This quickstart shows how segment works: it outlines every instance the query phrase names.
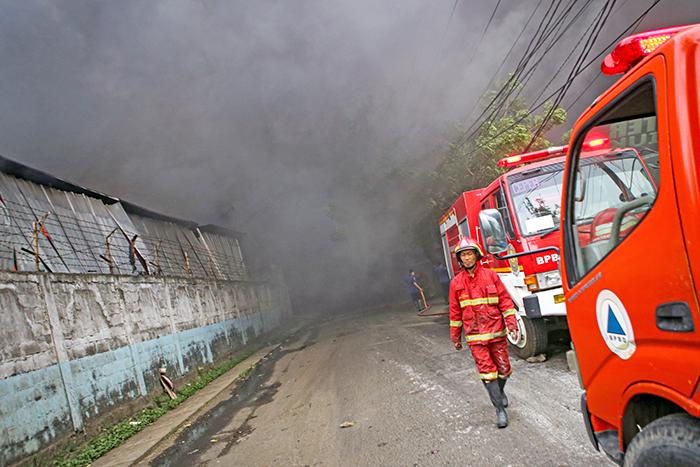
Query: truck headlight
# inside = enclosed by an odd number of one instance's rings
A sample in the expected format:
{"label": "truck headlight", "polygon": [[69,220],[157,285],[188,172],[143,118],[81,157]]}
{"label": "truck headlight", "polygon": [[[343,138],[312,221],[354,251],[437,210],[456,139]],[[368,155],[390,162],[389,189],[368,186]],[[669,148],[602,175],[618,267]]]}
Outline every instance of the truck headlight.
{"label": "truck headlight", "polygon": [[551,271],[543,273],[538,274],[538,281],[541,288],[552,288],[560,286],[562,285],[560,272],[555,270],[556,271]]}

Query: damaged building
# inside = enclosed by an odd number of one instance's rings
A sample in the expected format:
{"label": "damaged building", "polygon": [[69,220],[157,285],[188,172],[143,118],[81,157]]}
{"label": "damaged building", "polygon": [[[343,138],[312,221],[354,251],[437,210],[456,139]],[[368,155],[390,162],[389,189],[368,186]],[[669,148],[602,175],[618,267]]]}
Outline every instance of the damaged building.
{"label": "damaged building", "polygon": [[254,338],[277,327],[292,314],[288,292],[280,273],[268,274],[264,280],[254,280],[246,269],[239,242],[243,234],[214,225],[204,225],[163,215],[116,198],[64,181],[0,156],[0,466],[14,462],[67,435],[123,403],[148,395],[159,387],[159,368],[166,368],[170,378],[176,380],[203,365],[225,358]]}

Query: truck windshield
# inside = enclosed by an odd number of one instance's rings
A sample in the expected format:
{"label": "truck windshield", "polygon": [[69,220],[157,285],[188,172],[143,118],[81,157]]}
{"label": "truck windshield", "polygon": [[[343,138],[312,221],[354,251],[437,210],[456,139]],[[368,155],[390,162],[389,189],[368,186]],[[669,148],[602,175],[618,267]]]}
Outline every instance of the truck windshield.
{"label": "truck windshield", "polygon": [[590,223],[594,217],[602,211],[611,208],[616,208],[625,203],[629,202],[646,195],[656,195],[656,188],[650,177],[648,172],[634,148],[608,152],[604,154],[586,156],[584,152],[580,165],[579,186],[582,182],[585,193],[584,199],[576,204],[576,221],[578,225]]}
{"label": "truck windshield", "polygon": [[[627,149],[607,152],[597,151],[597,154],[584,155],[581,164],[582,179],[589,188],[582,203],[577,205],[576,220],[578,224],[590,222],[595,215],[605,209],[616,207],[610,200],[619,200],[619,204],[638,198],[643,195],[656,193],[656,189],[647,170],[634,149]],[[517,219],[522,235],[527,236],[545,232],[557,227],[559,223],[564,163],[563,162],[526,171],[509,177],[509,185]]]}
{"label": "truck windshield", "polygon": [[564,163],[562,162],[543,167],[530,170],[508,177],[510,190],[517,219],[522,235],[527,236],[550,230],[559,225],[559,219],[562,194],[562,187]]}

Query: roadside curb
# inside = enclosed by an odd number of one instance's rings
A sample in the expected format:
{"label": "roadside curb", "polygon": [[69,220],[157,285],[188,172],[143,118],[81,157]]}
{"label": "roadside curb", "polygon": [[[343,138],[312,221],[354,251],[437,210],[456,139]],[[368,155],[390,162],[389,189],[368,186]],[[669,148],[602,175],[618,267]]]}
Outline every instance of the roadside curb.
{"label": "roadside curb", "polygon": [[254,367],[281,344],[277,343],[261,349],[228,371],[194,394],[177,407],[167,413],[135,435],[126,440],[123,444],[107,453],[92,463],[90,467],[125,467],[133,465],[145,456],[172,432],[176,431],[199,412],[206,408],[208,404],[231,385],[240,379],[240,374],[244,371]]}

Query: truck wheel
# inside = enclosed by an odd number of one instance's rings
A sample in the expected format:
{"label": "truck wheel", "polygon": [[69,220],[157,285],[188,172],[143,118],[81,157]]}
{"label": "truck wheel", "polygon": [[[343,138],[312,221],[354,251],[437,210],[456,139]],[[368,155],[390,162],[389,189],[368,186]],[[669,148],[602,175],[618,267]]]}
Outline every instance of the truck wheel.
{"label": "truck wheel", "polygon": [[642,431],[633,438],[627,450],[624,463],[625,467],[700,467],[700,420],[685,413],[678,413],[659,418],[645,427]]}
{"label": "truck wheel", "polygon": [[514,352],[519,358],[526,359],[538,355],[546,351],[548,344],[548,339],[546,326],[542,319],[537,319],[533,320],[522,315],[516,314],[519,331],[519,338],[517,342],[514,342],[508,337],[509,342],[512,346]]}

